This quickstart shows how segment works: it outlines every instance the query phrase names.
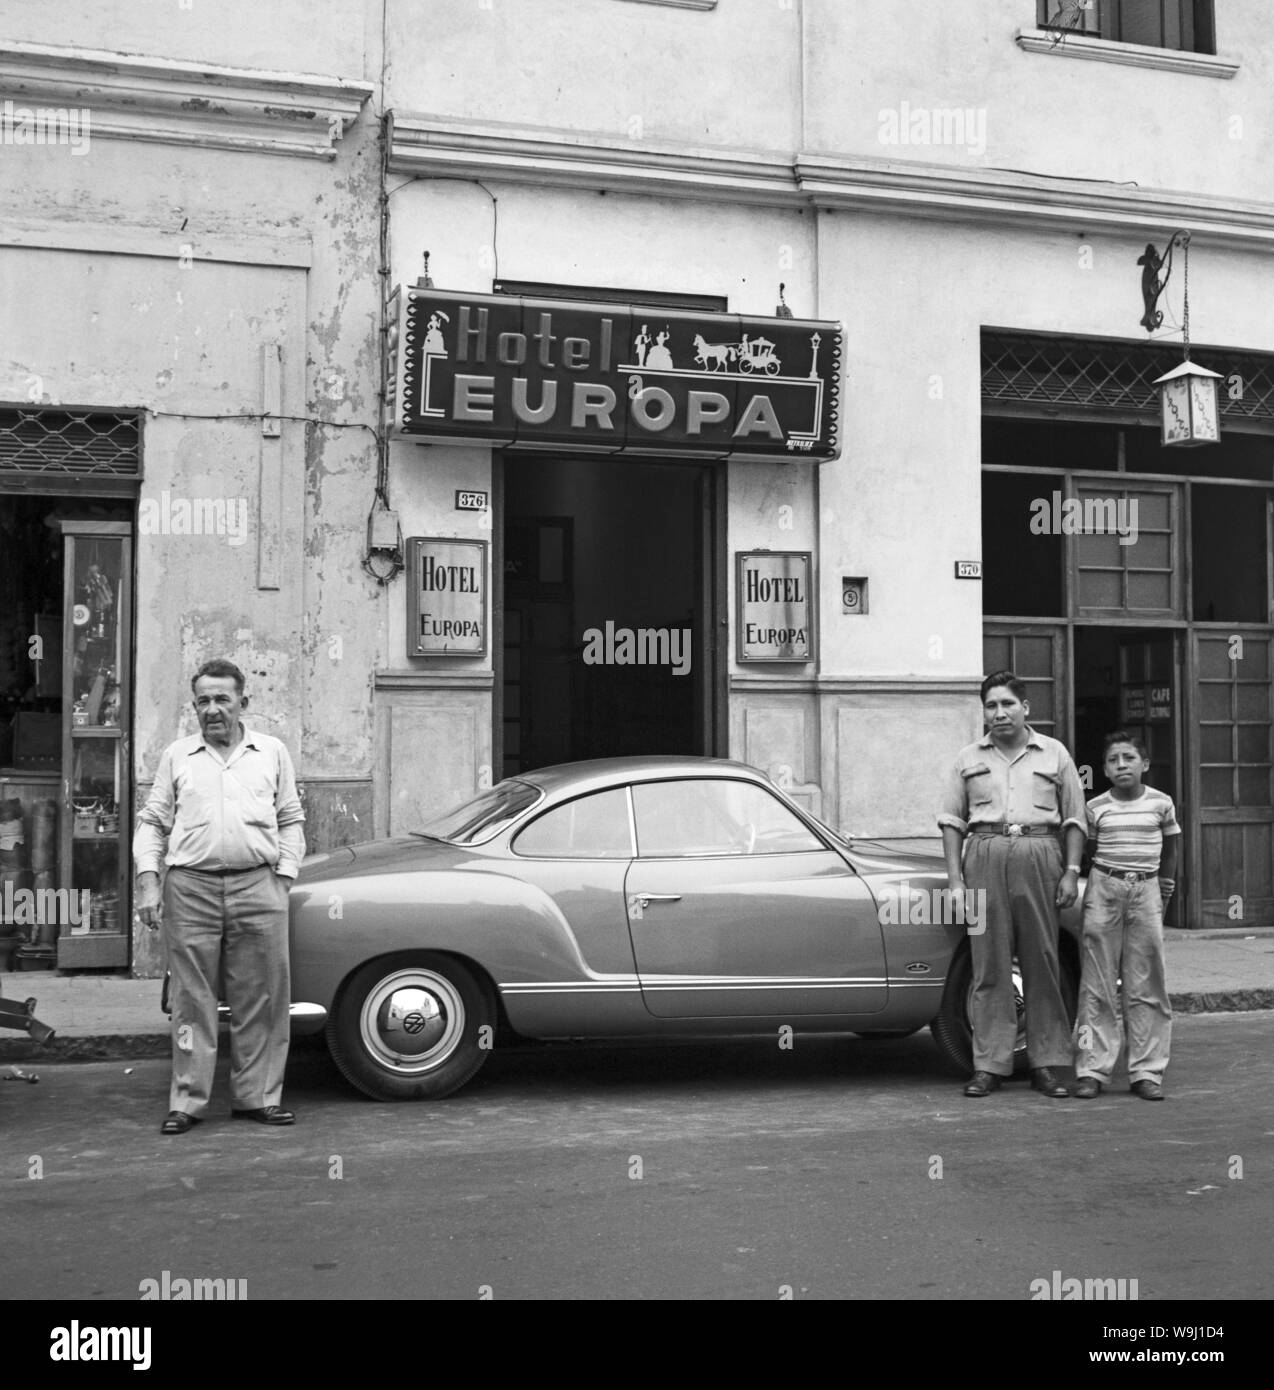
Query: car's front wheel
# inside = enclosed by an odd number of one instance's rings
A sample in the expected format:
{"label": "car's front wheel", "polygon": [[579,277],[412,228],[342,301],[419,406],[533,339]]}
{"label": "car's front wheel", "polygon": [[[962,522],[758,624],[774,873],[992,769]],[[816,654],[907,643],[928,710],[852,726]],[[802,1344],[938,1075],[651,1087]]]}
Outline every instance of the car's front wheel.
{"label": "car's front wheel", "polygon": [[[966,946],[957,953],[951,965],[939,1014],[930,1025],[933,1037],[948,1060],[966,1074],[973,1070],[972,1030],[970,1009],[973,991],[972,955]],[[1015,958],[1013,966],[1013,988],[1017,1025],[1014,1053],[1015,1072],[1024,1072],[1029,1064],[1027,1055],[1024,995],[1020,968]],[[1062,996],[1069,1023],[1073,1025],[1077,1008],[1078,980],[1076,972],[1066,952],[1062,951],[1059,957],[1059,973]]]}
{"label": "car's front wheel", "polygon": [[329,1051],[344,1076],[363,1093],[380,1100],[439,1099],[456,1091],[477,1073],[491,1049],[496,1014],[489,986],[458,960],[435,952],[387,957],[361,967],[347,982],[327,1028]]}

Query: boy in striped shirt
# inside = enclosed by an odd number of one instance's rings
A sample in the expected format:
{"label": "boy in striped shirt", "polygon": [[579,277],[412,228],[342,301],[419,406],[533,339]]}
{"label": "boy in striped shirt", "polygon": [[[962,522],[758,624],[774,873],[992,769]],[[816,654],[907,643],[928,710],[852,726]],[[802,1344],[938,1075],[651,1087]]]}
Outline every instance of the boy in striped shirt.
{"label": "boy in striped shirt", "polygon": [[1081,974],[1076,1053],[1077,1098],[1095,1098],[1110,1081],[1121,1045],[1121,1014],[1128,1047],[1128,1069],[1132,1092],[1144,1100],[1163,1100],[1162,1078],[1169,1059],[1171,1012],[1165,980],[1162,915],[1172,894],[1180,831],[1171,798],[1141,781],[1149,765],[1145,745],[1121,729],[1105,737],[1104,769],[1112,788],[1086,802],[1088,836],[1097,842],[1084,900]]}

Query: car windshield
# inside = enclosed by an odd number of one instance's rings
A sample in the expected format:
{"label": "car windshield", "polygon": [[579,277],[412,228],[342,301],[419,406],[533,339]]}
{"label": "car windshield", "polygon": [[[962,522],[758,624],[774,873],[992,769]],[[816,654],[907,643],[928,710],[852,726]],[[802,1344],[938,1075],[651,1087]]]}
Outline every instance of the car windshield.
{"label": "car windshield", "polygon": [[458,844],[478,843],[493,836],[518,818],[538,801],[542,794],[538,788],[516,779],[508,779],[467,802],[427,821],[412,833],[418,836]]}

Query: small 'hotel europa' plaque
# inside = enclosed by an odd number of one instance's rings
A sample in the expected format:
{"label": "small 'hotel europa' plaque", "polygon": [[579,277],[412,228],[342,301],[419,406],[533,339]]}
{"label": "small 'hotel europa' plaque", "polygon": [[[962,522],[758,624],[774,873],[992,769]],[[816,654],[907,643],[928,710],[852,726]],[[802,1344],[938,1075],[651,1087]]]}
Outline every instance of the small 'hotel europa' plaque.
{"label": "small 'hotel europa' plaque", "polygon": [[487,648],[488,614],[487,589],[487,542],[439,538],[412,537],[405,543],[409,583],[407,609],[407,657],[486,655]]}
{"label": "small 'hotel europa' plaque", "polygon": [[737,555],[736,611],[737,659],[741,662],[810,662],[814,660],[814,621],[811,552],[745,552]]}

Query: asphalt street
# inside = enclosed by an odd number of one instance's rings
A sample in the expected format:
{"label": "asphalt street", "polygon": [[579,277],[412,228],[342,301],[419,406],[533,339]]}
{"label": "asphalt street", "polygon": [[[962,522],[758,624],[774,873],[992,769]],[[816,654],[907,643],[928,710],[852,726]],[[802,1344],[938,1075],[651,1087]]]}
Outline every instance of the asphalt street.
{"label": "asphalt street", "polygon": [[274,1130],[228,1119],[224,1058],[218,1074],[218,1113],[183,1137],[160,1136],[169,1067],[161,1060],[35,1066],[40,1083],[0,1085],[0,1187],[5,1242],[24,1259],[0,1265],[2,1298],[134,1299],[148,1277],[245,1279],[248,1299],[401,1298],[1030,1299],[1034,1279],[1136,1279],[1138,1299],[1265,1299],[1274,1294],[1269,1096],[1274,1092],[1274,1016],[1267,1012],[1178,1018],[1165,1104],[1144,1103],[1119,1088],[1094,1102],[1046,1100],[1018,1081],[984,1101],[966,1100],[925,1031],[907,1040],[798,1039],[792,1051],[757,1041],[658,1047],[561,1046],[497,1053],[467,1090],[437,1105],[371,1103],[351,1091],[313,1045],[296,1049],[285,1101],[299,1112],[296,1127]]}

